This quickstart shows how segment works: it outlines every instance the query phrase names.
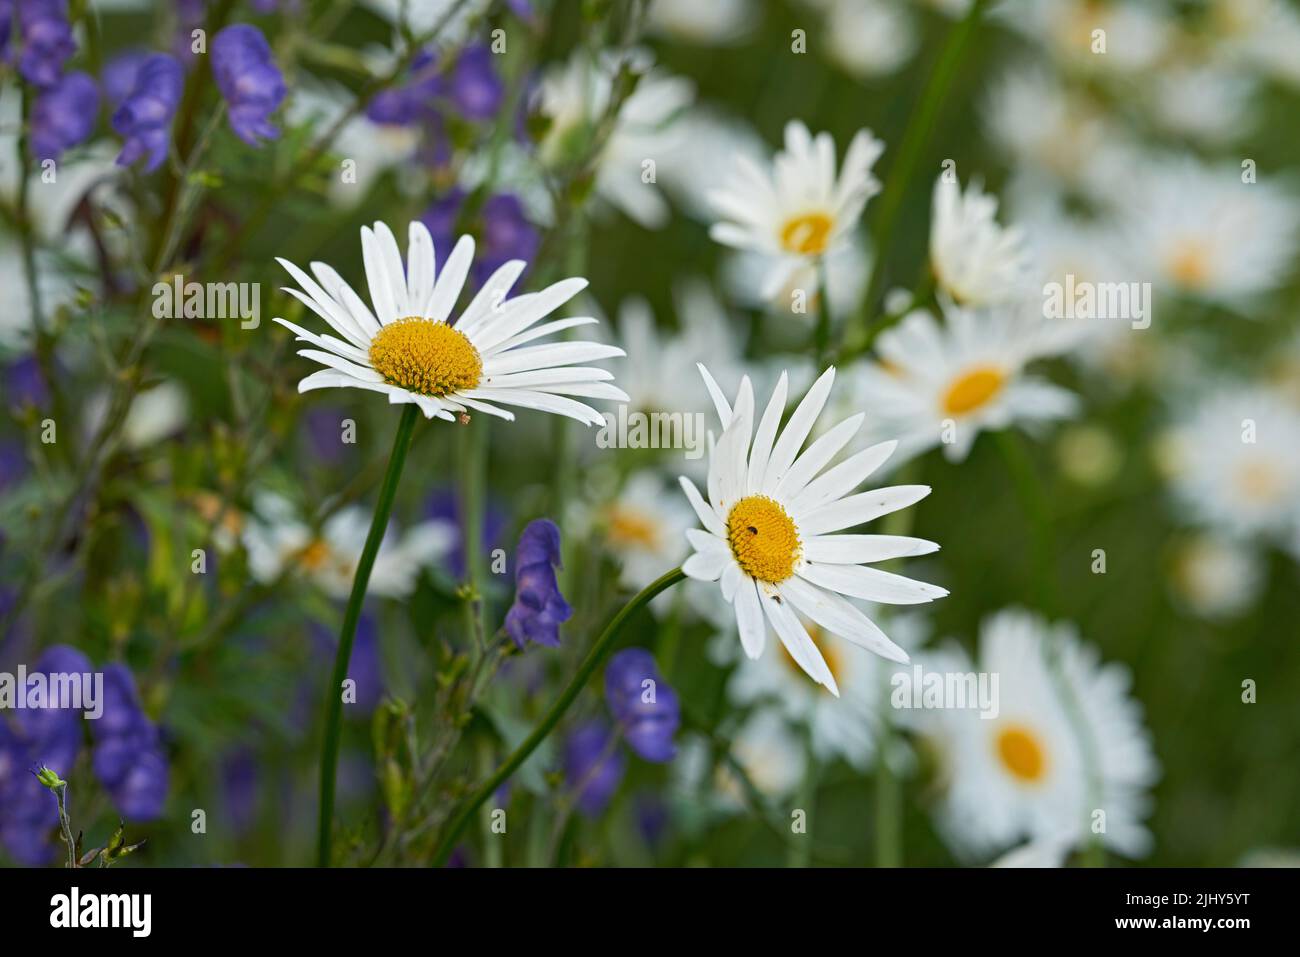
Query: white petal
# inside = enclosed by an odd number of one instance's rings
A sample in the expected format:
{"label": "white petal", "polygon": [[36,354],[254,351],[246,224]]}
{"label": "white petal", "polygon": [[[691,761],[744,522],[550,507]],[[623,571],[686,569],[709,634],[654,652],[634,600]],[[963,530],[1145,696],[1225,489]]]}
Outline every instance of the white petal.
{"label": "white petal", "polygon": [[328,264],[314,261],[310,264],[312,270],[324,287],[363,333],[366,346],[379,330],[380,326],[370,309],[352,287]]}
{"label": "white petal", "polygon": [[742,583],[752,583],[752,579],[746,576],[734,560],[724,569],[720,582],[722,592],[725,600],[730,603],[734,601],[738,589]]}
{"label": "white petal", "polygon": [[683,476],[678,479],[681,486],[701,523],[705,529],[717,536],[726,538],[726,529],[716,512],[706,503],[695,485],[689,478]]}
{"label": "white petal", "polygon": [[509,301],[498,312],[491,312],[486,320],[470,328],[467,334],[482,355],[504,341],[521,333],[568,302],[588,285],[587,280],[580,278],[570,278],[553,284],[540,292],[523,295]]}
{"label": "white petal", "polygon": [[783,370],[756,431],[750,454],[746,486],[746,494],[759,491],[766,471],[772,448],[786,403],[788,390],[788,373]]}
{"label": "white petal", "polygon": [[729,425],[732,413],[730,405],[722,391],[705,366],[701,363],[696,363],[703,379],[707,390],[715,405],[721,424],[724,429]]}
{"label": "white petal", "polygon": [[551,321],[527,330],[485,350],[480,350],[484,360],[497,353],[562,330],[579,326],[596,324],[599,320],[594,317],[573,317],[564,319]]}
{"label": "white petal", "polygon": [[729,558],[728,554],[696,552],[686,559],[682,566],[682,572],[692,579],[708,582],[714,582],[718,580],[727,564]]}
{"label": "white petal", "polygon": [[407,292],[408,306],[413,310],[422,310],[432,294],[436,270],[434,246],[428,228],[419,220],[410,222],[408,232],[408,261]]}
{"label": "white petal", "polygon": [[399,318],[397,305],[394,299],[385,254],[380,250],[378,241],[370,228],[363,225],[360,229],[364,266],[374,312],[381,325],[387,325]]}
{"label": "white petal", "polygon": [[368,365],[368,353],[349,343],[327,334],[316,334],[279,317],[275,317],[272,321],[277,323],[295,333],[298,339],[314,344],[363,365]]}
{"label": "white petal", "polygon": [[507,421],[515,421],[515,415],[510,411],[498,408],[490,403],[480,401],[467,398],[462,395],[456,396],[466,407],[502,418]]}
{"label": "white petal", "polygon": [[859,413],[838,424],[814,441],[804,453],[798,457],[788,471],[778,479],[775,491],[777,497],[787,501],[804,489],[807,485],[848,443],[856,434],[865,418],[865,413]]}
{"label": "white petal", "polygon": [[368,366],[359,365],[330,352],[320,350],[305,349],[297,351],[299,355],[310,359],[364,381],[383,382],[383,376]]}
{"label": "white petal", "polygon": [[858,608],[840,596],[816,587],[796,576],[780,583],[779,590],[800,612],[828,631],[865,649],[892,661],[904,663],[910,661],[907,653],[892,641]]}
{"label": "white petal", "polygon": [[940,549],[937,543],[914,537],[890,535],[824,535],[810,537],[803,544],[803,556],[807,561],[832,564],[864,564],[932,553]]}
{"label": "white petal", "polygon": [[912,505],[930,493],[930,487],[922,485],[904,485],[887,487],[853,495],[797,515],[796,520],[801,534],[807,536],[817,535],[863,524],[881,516]]}
{"label": "white petal", "polygon": [[359,347],[366,348],[372,335],[358,317],[352,313],[346,303],[341,304],[333,294],[320,286],[303,271],[285,259],[277,258],[279,262],[299,285],[305,295],[299,294],[297,290],[286,289],[347,339]]}
{"label": "white petal", "polygon": [[817,380],[796,409],[774,446],[761,487],[764,494],[772,494],[779,480],[791,466],[826,402],[835,375],[835,366],[830,366]]}
{"label": "white petal", "polygon": [[743,650],[748,658],[755,659],[760,657],[765,645],[766,629],[756,582],[746,577],[740,583],[735,595],[734,607],[736,612],[738,630]]}
{"label": "white petal", "polygon": [[835,680],[823,656],[790,605],[777,595],[763,595],[761,603],[776,632],[795,661],[814,681],[825,686],[838,698],[839,692]]}
{"label": "white petal", "polygon": [[840,463],[812,481],[790,501],[791,512],[806,513],[813,509],[839,499],[857,487],[892,455],[898,444],[894,439],[870,447],[857,453]]}
{"label": "white petal", "polygon": [[597,411],[582,403],[560,396],[535,391],[516,389],[475,389],[462,392],[465,397],[538,410],[566,416],[588,425],[603,424],[605,420]]}
{"label": "white petal", "polygon": [[836,592],[865,600],[889,604],[914,604],[925,603],[948,594],[946,589],[874,568],[858,565],[825,565],[809,562],[799,568],[797,574],[811,583]]}
{"label": "white petal", "polygon": [[483,370],[486,376],[491,377],[507,373],[556,367],[597,360],[625,356],[624,350],[617,346],[596,342],[576,341],[572,342],[560,342],[521,348],[498,354],[485,362]]}
{"label": "white petal", "polygon": [[468,336],[473,329],[489,321],[506,308],[508,294],[528,264],[521,260],[510,260],[498,267],[479,290],[456,324],[457,329]]}
{"label": "white petal", "polygon": [[469,235],[460,237],[447,261],[436,279],[433,291],[422,312],[423,316],[437,322],[446,321],[460,296],[473,259],[474,241]]}
{"label": "white petal", "polygon": [[394,235],[385,222],[377,221],[373,228],[378,250],[389,282],[391,296],[396,308],[397,318],[408,317],[414,315],[414,309],[408,301],[404,262]]}

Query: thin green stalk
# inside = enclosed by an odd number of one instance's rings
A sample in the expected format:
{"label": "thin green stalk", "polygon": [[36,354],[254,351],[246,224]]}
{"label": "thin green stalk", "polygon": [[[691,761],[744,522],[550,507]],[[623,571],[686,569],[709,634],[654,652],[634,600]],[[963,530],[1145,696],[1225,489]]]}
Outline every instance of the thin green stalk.
{"label": "thin green stalk", "polygon": [[882,291],[889,238],[893,236],[905,196],[933,128],[940,108],[952,83],[987,1],[975,0],[964,18],[951,29],[918,105],[906,127],[895,162],[889,172],[871,233],[874,261],[867,290],[860,307],[852,342],[845,349],[855,355],[864,351],[882,326],[871,327],[871,317],[875,315],[876,302]]}
{"label": "thin green stalk", "polygon": [[[894,733],[887,706],[882,711],[876,770],[876,836],[875,845],[877,867],[900,867],[902,862],[901,819],[901,797],[900,782],[890,763],[890,755],[893,747]],[[883,694],[888,702],[888,687]]]}
{"label": "thin green stalk", "polygon": [[467,636],[479,653],[483,654],[484,632],[482,621],[483,598],[482,591],[482,535],[484,508],[484,488],[486,479],[487,427],[486,416],[479,416],[477,420],[461,428],[460,481],[459,507],[465,569],[464,599],[466,606],[466,623],[470,630]]}
{"label": "thin green stalk", "polygon": [[815,265],[818,292],[817,296],[818,312],[814,334],[814,349],[819,368],[825,363],[830,350],[831,314],[826,261],[824,256],[818,256]]}
{"label": "thin green stalk", "polygon": [[71,824],[66,805],[66,781],[53,788],[56,797],[62,837],[67,847],[68,861],[67,868],[77,868],[76,849],[76,844],[72,831]]}
{"label": "thin green stalk", "polygon": [[447,825],[433,856],[433,866],[442,866],[450,855],[457,840],[478,807],[506,781],[550,734],[575,700],[611,648],[627,620],[657,595],[686,578],[680,568],[675,568],[654,581],[634,597],[614,616],[601,634],[569,683],[531,734],[524,740],[491,777],[481,784],[463,804]]}
{"label": "thin green stalk", "polygon": [[356,631],[371,572],[386,529],[419,410],[415,404],[409,402],[404,407],[370,528],[355,574],[352,589],[346,608],[330,685],[327,690],[327,715],[321,762],[317,866],[330,867],[336,777],[342,714],[342,687],[346,678]]}

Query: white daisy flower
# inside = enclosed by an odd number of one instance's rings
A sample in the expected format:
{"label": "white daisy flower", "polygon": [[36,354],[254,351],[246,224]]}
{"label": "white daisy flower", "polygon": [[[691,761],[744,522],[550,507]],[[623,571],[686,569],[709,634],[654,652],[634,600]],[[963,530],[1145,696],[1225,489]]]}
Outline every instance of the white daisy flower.
{"label": "white daisy flower", "polygon": [[778,435],[787,397],[788,379],[783,373],[755,430],[754,394],[748,377],[742,378],[734,409],[705,368],[700,366],[725,431],[710,453],[706,500],[687,477],[679,481],[704,528],[685,533],[695,551],[682,567],[689,578],[719,583],[724,598],[734,606],[742,648],[751,659],[762,654],[769,623],[800,668],[836,695],[840,693],[833,672],[799,618],[799,612],[828,631],[891,660],[908,661],[907,654],[844,596],[891,604],[919,604],[947,594],[945,589],[868,567],[864,563],[934,552],[936,543],[904,536],[835,534],[915,503],[929,493],[929,486],[900,486],[848,495],[891,456],[897,443],[885,442],[865,450],[822,472],[859,430],[865,417],[858,413],[827,432],[799,454],[828,398],[835,372],[832,366],[817,380]]}
{"label": "white daisy flower", "polygon": [[[833,320],[843,319],[856,311],[865,292],[871,260],[864,241],[855,234],[846,243],[827,253],[824,259],[826,289],[822,289],[817,264],[811,261],[799,262],[750,250],[739,250],[724,263],[724,278],[728,291],[737,303],[783,316],[814,322],[822,309],[824,298]],[[806,344],[807,332],[804,326],[800,331],[799,346]]]}
{"label": "white daisy flower", "polygon": [[[678,496],[670,494],[657,474],[647,469],[633,475],[615,497],[597,510],[596,518],[604,545],[617,559],[621,567],[619,582],[623,587],[636,590],[643,588],[662,575],[664,569],[677,565],[685,558],[688,550],[683,537],[686,529],[693,525],[691,511]],[[671,593],[657,597],[672,600]]]}
{"label": "white daisy flower", "polygon": [[1243,182],[1240,166],[1209,167],[1189,159],[1147,161],[1122,208],[1139,270],[1163,289],[1228,305],[1275,288],[1291,270],[1300,230],[1300,203],[1289,193],[1268,182]]}
{"label": "white daisy flower", "polygon": [[1201,533],[1178,545],[1174,553],[1169,578],[1172,590],[1179,603],[1196,615],[1210,619],[1232,618],[1250,608],[1259,595],[1265,582],[1265,568],[1260,556],[1255,550],[1239,542],[1213,534]]}
{"label": "white daisy flower", "polygon": [[589,425],[604,422],[599,412],[572,397],[627,401],[627,395],[609,383],[613,373],[575,363],[624,355],[619,347],[592,342],[566,341],[536,344],[536,340],[565,329],[597,322],[595,318],[579,316],[535,325],[586,287],[586,279],[567,278],[539,292],[506,298],[527,264],[516,259],[497,268],[453,324],[448,320],[460,298],[475,250],[472,237],[462,236],[435,279],[435,251],[427,227],[412,221],[406,269],[390,228],[381,222],[361,229],[363,255],[373,312],[335,270],[321,262],[310,263],[314,278],[285,259],[277,259],[302,289],[284,288],[326,322],[337,335],[318,335],[278,317],[274,320],[317,348],[298,353],[327,367],[301,380],[298,392],[341,386],[384,393],[392,404],[415,403],[426,415],[451,421],[473,409],[512,421],[515,414],[499,406],[510,405],[568,416]]}
{"label": "white daisy flower", "polygon": [[1257,536],[1284,540],[1300,519],[1300,413],[1273,390],[1252,386],[1223,386],[1198,401],[1180,417],[1163,449],[1163,466],[1169,477],[1174,495],[1193,520],[1234,538]]}
{"label": "white daisy flower", "polygon": [[1150,807],[1148,789],[1159,773],[1150,738],[1142,722],[1140,705],[1129,695],[1130,673],[1120,664],[1101,665],[1096,649],[1081,642],[1071,624],[1050,625],[1032,613],[1010,608],[984,620],[977,663],[971,663],[960,648],[949,647],[950,667],[963,672],[984,672],[998,675],[998,714],[990,719],[974,709],[935,709],[923,711],[923,734],[935,745],[946,784],[939,817],[941,828],[953,848],[965,858],[996,854],[1023,840],[1080,845],[1091,839],[1098,811],[1104,812],[1104,829],[1099,836],[1106,846],[1131,858],[1148,853],[1152,839],[1142,823]]}
{"label": "white daisy flower", "polygon": [[963,461],[981,430],[996,431],[1018,423],[1030,425],[1072,416],[1078,404],[1074,394],[1026,371],[1027,364],[1055,345],[1050,328],[1041,320],[1031,323],[1008,311],[970,310],[949,306],[943,326],[929,312],[915,311],[879,336],[876,347],[879,359],[852,374],[859,407],[876,410],[872,433],[897,435],[905,459],[942,443],[945,457],[951,461]]}
{"label": "white daisy flower", "polygon": [[[1100,4],[1092,0],[1039,0],[1020,9],[1004,3],[999,11],[1005,23],[1044,47],[1062,66],[1082,73],[1105,74],[1129,74],[1152,69],[1173,40],[1173,17],[1159,0],[1122,0]],[[1105,42],[1104,53],[1098,52],[1098,42]]]}
{"label": "white daisy flower", "polygon": [[752,29],[757,18],[754,0],[717,0],[703,5],[695,0],[652,0],[647,12],[647,29],[654,33],[671,37],[679,41],[704,45],[732,45],[743,39]]}
{"label": "white daisy flower", "polygon": [[[263,491],[254,495],[252,514],[243,518],[242,540],[248,555],[250,572],[257,581],[270,584],[288,568],[306,577],[332,598],[343,600],[349,596],[371,522],[371,514],[361,506],[348,506],[332,515],[317,534],[298,515],[291,501],[276,493]],[[387,597],[404,598],[413,591],[421,568],[450,553],[458,537],[453,524],[427,520],[400,534],[390,528],[382,541],[368,585],[368,593]]]}
{"label": "white daisy flower", "polygon": [[716,242],[742,249],[751,249],[781,258],[792,267],[821,256],[848,240],[858,223],[867,200],[881,189],[870,169],[885,148],[867,129],[860,130],[851,142],[838,175],[835,166],[835,145],[830,133],[823,132],[814,137],[801,121],[790,121],[785,128],[785,149],[777,153],[769,170],[741,155],[734,161],[732,182],[712,193],[712,203],[723,219],[711,226],[710,234]]}
{"label": "white daisy flower", "polygon": [[996,220],[998,202],[996,197],[985,193],[978,182],[971,182],[963,194],[954,174],[944,171],[936,180],[933,197],[929,250],[931,267],[938,285],[960,304],[976,306],[1005,303],[1024,297],[1028,291],[1028,259],[1020,230],[1014,227],[1001,227]]}
{"label": "white daisy flower", "polygon": [[817,0],[816,5],[825,8],[825,34],[828,54],[833,61],[856,78],[884,77],[895,72],[911,59],[918,46],[918,32],[916,22],[908,5],[897,0]]}

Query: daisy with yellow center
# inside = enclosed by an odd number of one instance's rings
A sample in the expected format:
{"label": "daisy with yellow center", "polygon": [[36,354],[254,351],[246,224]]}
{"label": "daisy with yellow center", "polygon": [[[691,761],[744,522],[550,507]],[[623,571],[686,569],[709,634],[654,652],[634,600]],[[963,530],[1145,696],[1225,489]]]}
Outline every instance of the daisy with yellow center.
{"label": "daisy with yellow center", "polygon": [[475,410],[511,421],[515,414],[502,406],[513,406],[564,415],[589,425],[603,422],[600,413],[579,399],[627,401],[627,394],[610,384],[611,372],[578,364],[625,354],[616,346],[584,341],[538,342],[556,332],[598,321],[588,316],[539,323],[586,287],[586,279],[564,279],[539,292],[509,297],[527,264],[515,259],[497,268],[452,322],[473,261],[474,239],[462,236],[438,272],[432,238],[422,222],[410,223],[407,260],[404,264],[393,234],[383,222],[360,229],[370,306],[329,265],[312,262],[311,275],[283,259],[278,260],[301,287],[284,289],[329,325],[332,333],[318,334],[280,318],[275,320],[315,347],[298,353],[327,367],[301,380],[298,392],[334,387],[360,388],[385,394],[392,404],[414,403],[428,417],[452,421]]}
{"label": "daisy with yellow center", "polygon": [[955,642],[922,658],[922,667],[935,672],[984,675],[998,678],[992,708],[966,707],[955,701],[919,713],[918,731],[934,744],[944,768],[939,823],[947,840],[962,858],[987,859],[1025,841],[1062,843],[1065,851],[1092,841],[1097,810],[1105,813],[1105,830],[1097,836],[1110,850],[1135,858],[1150,848],[1150,836],[1141,822],[1149,810],[1148,790],[1158,776],[1158,767],[1138,704],[1129,695],[1129,677],[1121,665],[1101,663],[1096,651],[1080,642],[1072,625],[1050,624],[1031,612],[1008,608],[982,622],[977,660],[971,661]]}
{"label": "daisy with yellow center", "polygon": [[785,149],[777,153],[769,170],[763,168],[742,154],[735,161],[733,182],[712,192],[709,198],[722,219],[711,227],[711,237],[724,245],[761,252],[785,260],[789,269],[824,255],[849,241],[868,199],[879,191],[880,185],[870,170],[885,148],[866,130],[860,130],[852,140],[837,176],[835,146],[829,133],[821,132],[814,137],[801,121],[791,121],[785,128]]}
{"label": "daisy with yellow center", "polygon": [[800,669],[838,696],[836,677],[800,615],[823,630],[891,660],[905,662],[908,655],[882,632],[849,598],[893,604],[924,603],[947,594],[945,589],[868,567],[866,563],[930,553],[939,547],[932,542],[904,536],[838,533],[915,503],[930,492],[928,486],[900,486],[850,494],[893,453],[896,443],[887,441],[859,452],[828,468],[861,429],[865,415],[854,415],[825,432],[803,449],[829,396],[835,373],[833,366],[817,380],[781,430],[789,379],[783,372],[756,428],[753,390],[748,378],[743,378],[733,407],[704,367],[699,366],[724,429],[709,458],[707,500],[685,476],[680,482],[703,527],[686,533],[694,552],[682,567],[688,577],[720,584],[722,595],[734,608],[742,648],[750,659],[761,656],[769,624]]}
{"label": "daisy with yellow center", "polygon": [[914,311],[878,338],[878,358],[854,378],[856,406],[880,411],[874,426],[879,433],[899,436],[903,455],[910,457],[939,444],[950,461],[963,460],[980,431],[1001,429],[1014,424],[1056,420],[1070,416],[1078,405],[1072,393],[1024,371],[1029,361],[1053,351],[1056,340],[1042,324],[1023,319],[1008,309],[974,310],[948,306],[945,324],[926,311]]}

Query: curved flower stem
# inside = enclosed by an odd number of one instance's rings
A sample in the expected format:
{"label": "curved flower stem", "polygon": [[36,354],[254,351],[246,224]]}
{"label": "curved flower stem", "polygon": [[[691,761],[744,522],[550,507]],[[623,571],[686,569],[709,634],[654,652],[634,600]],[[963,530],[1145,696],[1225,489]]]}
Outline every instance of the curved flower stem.
{"label": "curved flower stem", "polygon": [[844,348],[845,358],[865,352],[883,325],[873,323],[877,299],[882,291],[886,244],[893,234],[907,190],[947,92],[952,83],[987,0],[974,0],[964,18],[951,29],[917,107],[907,126],[880,202],[880,207],[871,232],[874,260],[866,294],[862,302],[853,336]]}
{"label": "curved flower stem", "polygon": [[356,631],[373,565],[386,530],[394,499],[419,411],[415,404],[405,404],[370,528],[357,567],[341,630],[331,681],[327,691],[327,713],[325,734],[322,749],[319,793],[318,866],[330,866],[335,787],[342,714],[341,688],[346,678]]}
{"label": "curved flower stem", "polygon": [[660,593],[683,580],[685,576],[680,568],[675,568],[654,581],[627,603],[610,621],[566,687],[530,735],[516,749],[488,780],[482,783],[453,816],[444,830],[433,857],[432,866],[442,866],[449,857],[457,840],[478,807],[514,773],[555,728],[610,649],[626,621],[638,610]]}

